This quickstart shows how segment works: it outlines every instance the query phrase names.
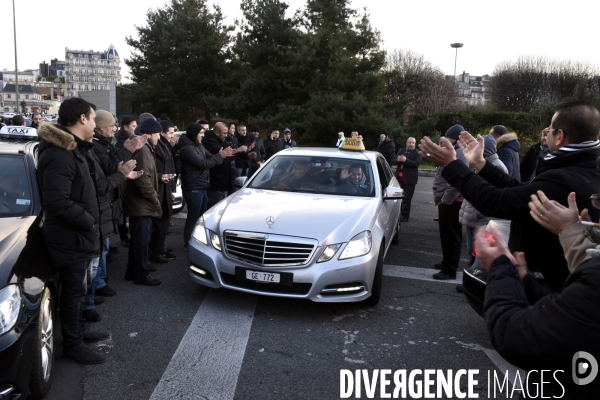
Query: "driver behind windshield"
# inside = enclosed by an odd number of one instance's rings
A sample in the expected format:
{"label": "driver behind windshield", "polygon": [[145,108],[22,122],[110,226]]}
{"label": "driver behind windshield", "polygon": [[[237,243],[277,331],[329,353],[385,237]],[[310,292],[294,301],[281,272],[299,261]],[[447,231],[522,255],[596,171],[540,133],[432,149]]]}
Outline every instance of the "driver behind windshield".
{"label": "driver behind windshield", "polygon": [[363,165],[355,163],[356,164],[347,165],[343,168],[340,174],[340,184],[339,189],[345,193],[348,189],[352,190],[353,189],[357,192],[365,192],[369,190],[369,186],[367,182],[367,177],[363,169]]}
{"label": "driver behind windshield", "polygon": [[298,189],[305,182],[307,177],[309,176],[308,172],[310,168],[310,162],[306,160],[299,160],[295,161],[292,169],[290,173],[279,181],[276,186],[277,188],[292,189]]}

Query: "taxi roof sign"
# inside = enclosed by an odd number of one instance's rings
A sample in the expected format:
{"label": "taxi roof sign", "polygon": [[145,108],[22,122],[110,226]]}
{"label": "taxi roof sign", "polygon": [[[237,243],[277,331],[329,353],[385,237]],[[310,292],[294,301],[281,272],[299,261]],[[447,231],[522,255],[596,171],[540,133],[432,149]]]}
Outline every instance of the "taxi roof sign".
{"label": "taxi roof sign", "polygon": [[354,151],[365,151],[365,148],[362,139],[352,137],[348,138],[344,138],[344,140],[341,145],[340,143],[339,149],[341,150]]}
{"label": "taxi roof sign", "polygon": [[38,138],[37,129],[29,127],[21,126],[5,126],[0,129],[0,138],[4,139],[21,140],[37,140]]}

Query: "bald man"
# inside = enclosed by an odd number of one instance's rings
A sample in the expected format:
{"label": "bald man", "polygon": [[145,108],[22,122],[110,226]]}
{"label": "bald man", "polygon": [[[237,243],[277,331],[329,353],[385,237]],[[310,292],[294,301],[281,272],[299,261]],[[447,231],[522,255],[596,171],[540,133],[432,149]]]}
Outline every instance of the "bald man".
{"label": "bald man", "polygon": [[[235,150],[233,150],[232,156],[224,158],[222,163],[210,169],[210,185],[207,192],[208,202],[208,209],[228,196],[228,192],[231,188],[230,177],[232,162],[235,162]],[[202,141],[203,146],[212,154],[217,154],[223,149],[231,147],[230,142],[226,141],[228,130],[227,125],[221,122],[217,122],[213,129],[206,132]]]}
{"label": "bald man", "polygon": [[395,163],[397,164],[396,177],[404,191],[404,197],[401,208],[401,222],[407,222],[409,218],[412,198],[414,194],[415,188],[418,181],[418,168],[422,160],[421,156],[416,148],[416,141],[414,137],[409,137],[406,142],[406,147],[400,149],[396,155]]}

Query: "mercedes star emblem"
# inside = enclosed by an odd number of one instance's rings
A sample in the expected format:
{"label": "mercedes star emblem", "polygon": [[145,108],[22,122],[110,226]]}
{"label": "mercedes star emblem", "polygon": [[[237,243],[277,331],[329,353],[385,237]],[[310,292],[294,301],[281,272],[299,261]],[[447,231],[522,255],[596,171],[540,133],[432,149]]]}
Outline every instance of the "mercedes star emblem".
{"label": "mercedes star emblem", "polygon": [[270,228],[271,226],[272,228],[272,226],[275,222],[275,221],[274,217],[270,216],[266,218],[266,222]]}

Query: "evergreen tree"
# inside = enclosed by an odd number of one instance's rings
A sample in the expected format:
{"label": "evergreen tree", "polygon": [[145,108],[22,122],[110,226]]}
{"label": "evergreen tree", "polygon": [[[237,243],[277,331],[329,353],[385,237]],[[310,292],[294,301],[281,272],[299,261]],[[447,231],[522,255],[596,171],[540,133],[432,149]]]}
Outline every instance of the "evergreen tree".
{"label": "evergreen tree", "polygon": [[219,96],[223,78],[226,74],[227,48],[231,40],[229,34],[233,28],[224,24],[220,7],[215,5],[211,11],[206,0],[173,0],[163,8],[147,12],[147,26],[137,28],[138,38],[126,37],[126,43],[134,48],[131,58],[125,61],[131,70],[132,79],[137,85],[136,97],[143,103],[144,110],[158,114],[164,112],[169,114],[182,113],[188,116],[198,115],[201,109],[206,110],[209,114]]}
{"label": "evergreen tree", "polygon": [[288,18],[285,14],[289,5],[279,0],[243,0],[241,4],[244,18],[241,22],[232,51],[233,55],[232,70],[228,86],[227,107],[228,114],[235,119],[247,120],[252,116],[267,121],[271,115],[276,114],[279,105],[283,103],[292,95],[289,83],[291,77],[289,73],[292,62],[292,58],[298,44],[300,34],[296,27],[298,23],[296,17]]}

